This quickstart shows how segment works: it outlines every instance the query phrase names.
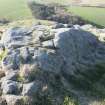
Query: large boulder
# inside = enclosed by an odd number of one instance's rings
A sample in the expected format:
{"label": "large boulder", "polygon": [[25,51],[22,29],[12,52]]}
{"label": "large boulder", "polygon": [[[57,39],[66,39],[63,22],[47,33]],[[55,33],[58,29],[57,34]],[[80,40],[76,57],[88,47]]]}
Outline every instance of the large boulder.
{"label": "large boulder", "polygon": [[[72,80],[72,77],[75,81],[75,77],[78,78],[79,78],[80,75],[82,75],[85,81],[85,77],[86,78],[90,79],[93,72],[93,79],[99,78],[95,77],[97,73],[95,75],[95,72],[99,72],[96,67],[99,66],[100,72],[105,72],[103,67],[103,70],[101,70],[103,66],[101,68],[101,65],[105,64],[105,44],[99,41],[97,37],[96,37],[92,34],[88,32],[80,30],[73,29],[69,29],[66,31],[62,29],[58,29],[58,31],[55,36],[54,42],[56,47],[58,48],[58,52],[64,60],[65,63],[61,71],[62,71],[64,76],[70,80]],[[90,78],[89,76],[90,74]],[[62,32],[63,31],[65,32]]]}
{"label": "large boulder", "polygon": [[[12,69],[16,70],[20,69],[20,65],[23,64],[33,63],[34,64],[39,66],[42,70],[47,71],[58,73],[62,73],[60,72],[62,71],[64,75],[69,75],[65,77],[68,77],[73,76],[79,70],[85,72],[87,68],[88,69],[89,69],[99,63],[104,63],[105,61],[104,56],[105,58],[105,48],[104,43],[100,42],[94,35],[88,32],[81,30],[81,28],[79,25],[80,28],[67,28],[53,29],[49,30],[47,34],[46,33],[45,28],[44,31],[40,30],[34,27],[37,32],[35,35],[30,35],[28,31],[21,28],[12,28],[14,29],[5,32],[9,34],[4,34],[2,38],[2,41],[6,47],[12,43],[10,42],[14,42],[14,36],[16,39],[15,43],[16,43],[21,40],[22,43],[27,43],[28,46],[28,47],[25,45],[20,48],[15,48],[15,50],[8,50],[10,51],[4,59],[2,64],[4,68],[7,67],[8,69]],[[36,42],[33,43],[37,43],[37,46],[33,44],[33,51],[31,51],[30,43],[29,45],[28,42],[30,42],[30,39],[32,39]],[[29,41],[22,41],[26,39],[27,35],[31,38],[27,40]],[[53,33],[55,35],[53,37],[48,34]],[[5,37],[10,37],[4,39],[5,35],[8,35]],[[21,39],[20,37],[21,35]]]}

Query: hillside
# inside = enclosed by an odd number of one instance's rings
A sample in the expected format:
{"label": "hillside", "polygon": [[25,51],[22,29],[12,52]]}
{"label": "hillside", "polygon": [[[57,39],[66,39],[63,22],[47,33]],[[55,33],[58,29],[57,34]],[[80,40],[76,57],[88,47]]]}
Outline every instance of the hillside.
{"label": "hillside", "polygon": [[[64,24],[62,29],[60,24],[55,23],[54,25],[36,25],[26,28],[21,25],[21,27],[10,27],[1,35],[0,46],[0,105],[105,105],[105,81],[104,83],[105,77],[105,44],[102,43],[105,41],[105,29],[99,29],[90,25],[82,25],[84,26],[75,25],[70,28]],[[93,29],[95,35],[90,33]],[[96,34],[97,31],[97,36]]]}
{"label": "hillside", "polygon": [[[30,11],[27,6],[27,0],[0,0],[0,18],[3,18],[16,19],[31,18],[32,17]],[[85,3],[90,3],[94,4],[99,3],[105,3],[105,0],[39,0],[37,1],[55,3],[66,4],[77,3],[81,2],[87,4]]]}
{"label": "hillside", "polygon": [[[27,0],[0,0],[0,19],[7,18],[5,19],[14,20],[30,19],[32,19],[32,15],[29,8],[28,8],[27,4]],[[105,26],[105,22],[104,19],[105,21],[104,10],[105,10],[103,7],[102,9],[98,8],[84,8],[86,9],[82,8],[78,9],[78,7],[76,8],[70,8],[70,10],[68,11],[70,11],[80,16],[81,16],[86,19],[90,21],[96,22],[95,23],[100,25]],[[95,4],[104,4],[105,2],[105,0],[37,0],[40,2],[44,1],[42,2],[47,3],[45,2],[50,3],[55,3],[66,4],[68,5],[72,3],[79,3],[90,4],[88,3]],[[96,11],[95,13],[93,12]],[[100,21],[101,19],[101,23]],[[86,14],[87,13],[89,14]]]}

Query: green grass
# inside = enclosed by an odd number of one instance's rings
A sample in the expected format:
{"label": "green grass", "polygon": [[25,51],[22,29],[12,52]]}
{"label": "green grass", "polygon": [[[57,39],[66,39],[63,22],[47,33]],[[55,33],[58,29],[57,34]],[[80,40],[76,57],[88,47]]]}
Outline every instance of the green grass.
{"label": "green grass", "polygon": [[105,8],[101,8],[87,7],[70,7],[68,10],[68,11],[80,16],[89,21],[93,22],[102,26],[105,26]]}
{"label": "green grass", "polygon": [[[32,19],[32,16],[30,10],[27,5],[27,0],[0,0],[0,19],[5,18],[12,20]],[[73,13],[82,17],[85,19],[93,22],[100,25],[105,26],[105,8],[100,8],[84,7],[71,7],[68,9],[70,12],[74,12]],[[68,4],[73,0],[54,0],[56,1],[52,0],[42,0],[44,2],[45,1],[49,3],[53,3],[51,2],[56,3],[64,4]],[[38,0],[38,1],[42,1],[40,0]]]}
{"label": "green grass", "polygon": [[[30,11],[27,5],[27,1],[29,0],[0,0],[0,18],[7,18],[13,20],[23,19],[28,18],[32,18],[31,12]],[[51,0],[42,0],[44,3],[46,1],[48,3],[52,2],[51,3],[53,2],[54,3],[59,3],[64,4],[64,0],[55,0],[57,1]],[[65,3],[71,2],[69,0],[65,0]],[[40,2],[41,0],[36,0]]]}
{"label": "green grass", "polygon": [[15,18],[15,20],[19,19],[30,18],[32,17],[31,14],[30,10],[28,9],[26,1],[28,0],[0,0],[0,18],[4,18],[13,19],[14,20]]}

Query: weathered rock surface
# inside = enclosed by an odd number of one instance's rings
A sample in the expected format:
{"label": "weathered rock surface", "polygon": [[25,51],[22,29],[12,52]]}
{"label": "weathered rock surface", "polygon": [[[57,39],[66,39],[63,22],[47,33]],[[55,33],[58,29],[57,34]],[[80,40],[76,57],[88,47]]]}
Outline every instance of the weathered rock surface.
{"label": "weathered rock surface", "polygon": [[35,95],[38,91],[40,86],[40,82],[38,81],[30,83],[27,84],[24,84],[23,87],[22,95],[25,96],[35,96]]}
{"label": "weathered rock surface", "polygon": [[[21,105],[21,100],[23,100],[22,97],[29,96],[32,100],[34,96],[36,100],[33,100],[34,105],[42,105],[41,103],[39,104],[39,100],[46,105],[49,103],[52,103],[52,105],[57,105],[62,104],[65,96],[61,96],[66,94],[63,93],[70,94],[67,92],[71,89],[70,84],[74,87],[89,88],[94,84],[104,77],[105,73],[105,43],[100,41],[96,36],[85,30],[91,30],[89,29],[93,27],[91,25],[87,25],[83,26],[76,25],[71,28],[66,28],[62,27],[55,29],[53,29],[53,27],[48,28],[48,26],[37,25],[29,29],[21,28],[14,28],[7,30],[7,31],[2,37],[1,41],[0,41],[5,47],[4,51],[7,50],[7,53],[0,62],[0,65],[2,70],[5,75],[1,74],[0,78],[1,78],[0,82],[1,96],[6,100],[7,104],[8,105]],[[50,101],[48,97],[53,98],[54,102]],[[99,30],[102,31],[104,34],[104,30]],[[0,104],[3,105],[5,104]]]}
{"label": "weathered rock surface", "polygon": [[0,105],[7,105],[6,100],[0,97]]}
{"label": "weathered rock surface", "polygon": [[1,85],[1,89],[3,90],[3,94],[14,94],[14,95],[19,93],[19,84],[17,82],[9,80],[4,80],[6,81],[3,81]]}
{"label": "weathered rock surface", "polygon": [[[22,96],[10,95],[6,95],[2,97],[6,99],[6,103],[8,103],[5,105],[24,105],[24,100]],[[2,105],[2,104],[1,103],[1,105]]]}
{"label": "weathered rock surface", "polygon": [[6,34],[5,32],[2,38],[1,37],[1,42],[6,46],[4,47],[11,48],[13,47],[14,48],[23,47],[21,46],[26,45],[30,42],[28,41],[31,41],[31,38],[29,34],[30,34],[29,30],[25,28],[22,28],[16,27],[14,28],[10,28],[7,32],[6,30]]}

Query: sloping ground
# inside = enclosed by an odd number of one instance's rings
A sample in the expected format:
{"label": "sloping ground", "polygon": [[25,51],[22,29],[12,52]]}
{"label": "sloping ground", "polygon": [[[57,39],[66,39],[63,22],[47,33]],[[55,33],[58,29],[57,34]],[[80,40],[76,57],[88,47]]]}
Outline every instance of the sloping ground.
{"label": "sloping ground", "polygon": [[[98,29],[90,25],[86,25],[82,26],[76,25],[70,28],[63,24],[61,24],[65,26],[62,29],[59,24],[49,25],[51,26],[41,25],[35,25],[31,27],[27,28],[23,27],[18,27],[8,28],[6,32],[1,36],[0,45],[0,101],[0,105],[101,105],[105,105],[104,98],[105,100],[105,82],[104,84],[105,76],[105,45],[104,41],[105,36],[100,40],[101,33],[105,34],[105,29]],[[96,29],[98,34],[97,33],[97,37],[89,32],[92,28],[92,30]]]}

